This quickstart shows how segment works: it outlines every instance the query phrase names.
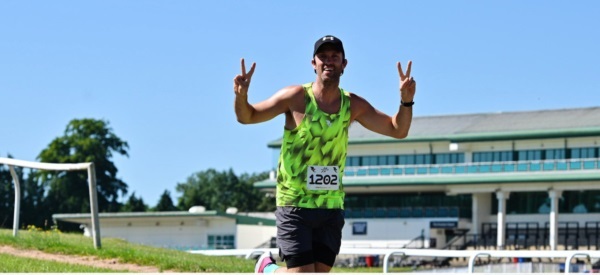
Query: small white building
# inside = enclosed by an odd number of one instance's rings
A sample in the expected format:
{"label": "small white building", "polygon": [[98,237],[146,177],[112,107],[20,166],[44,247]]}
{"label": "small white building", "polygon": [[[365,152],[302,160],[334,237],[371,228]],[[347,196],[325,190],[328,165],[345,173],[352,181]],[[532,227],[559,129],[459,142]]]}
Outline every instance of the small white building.
{"label": "small white building", "polygon": [[[276,235],[275,218],[256,217],[249,214],[232,214],[214,210],[208,211],[200,207],[194,207],[187,211],[99,213],[100,232],[101,238],[117,238],[126,240],[130,242],[159,247],[181,250],[226,249],[243,249],[260,247],[264,245],[268,247],[272,237]],[[84,236],[91,236],[92,231],[90,213],[86,214],[53,214],[54,222],[66,222],[80,224],[84,231]]]}

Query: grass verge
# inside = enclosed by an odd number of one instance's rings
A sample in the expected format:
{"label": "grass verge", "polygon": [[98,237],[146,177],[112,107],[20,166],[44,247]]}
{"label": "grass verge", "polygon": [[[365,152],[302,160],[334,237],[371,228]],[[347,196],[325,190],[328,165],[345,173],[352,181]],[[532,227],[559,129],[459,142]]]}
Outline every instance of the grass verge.
{"label": "grass verge", "polygon": [[[115,259],[122,263],[128,263],[155,267],[161,271],[188,272],[233,273],[253,273],[255,260],[247,260],[239,257],[229,256],[208,256],[163,248],[159,248],[131,243],[123,240],[110,238],[102,238],[102,249],[95,249],[91,238],[85,237],[79,233],[64,233],[57,231],[44,231],[33,229],[20,231],[17,237],[12,237],[12,230],[0,229],[0,245],[6,245],[21,249],[31,249],[54,254],[86,256],[91,256],[103,259]],[[27,259],[1,254],[0,262],[5,263],[4,259],[11,263],[0,270],[0,272],[118,272],[118,271],[58,263],[46,263],[46,261]],[[382,267],[345,268],[339,267],[334,267],[331,272],[340,273],[379,273],[383,271]],[[404,269],[393,268],[393,272],[411,271],[411,268]]]}
{"label": "grass verge", "polygon": [[14,256],[0,253],[0,272],[3,273],[102,273],[117,272],[122,273],[127,271],[116,271],[111,269],[97,268],[88,266],[73,264],[62,263],[51,261],[34,259],[24,258]]}
{"label": "grass verge", "polygon": [[253,272],[254,261],[236,257],[217,257],[192,254],[186,252],[135,244],[118,239],[108,238],[102,238],[102,249],[94,249],[92,239],[79,234],[69,233],[63,233],[56,231],[21,230],[17,237],[12,237],[12,230],[0,229],[0,245],[7,245],[22,249],[34,249],[48,253],[68,255],[93,256],[103,259],[116,259],[120,262],[136,264],[146,266],[154,266],[161,270],[170,270],[178,272]]}

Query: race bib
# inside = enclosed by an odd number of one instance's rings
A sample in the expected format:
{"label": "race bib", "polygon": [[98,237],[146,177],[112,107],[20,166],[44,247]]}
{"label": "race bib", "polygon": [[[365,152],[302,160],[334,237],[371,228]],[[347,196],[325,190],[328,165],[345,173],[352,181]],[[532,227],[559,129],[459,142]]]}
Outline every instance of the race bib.
{"label": "race bib", "polygon": [[336,166],[308,166],[307,181],[307,190],[339,190],[339,168]]}

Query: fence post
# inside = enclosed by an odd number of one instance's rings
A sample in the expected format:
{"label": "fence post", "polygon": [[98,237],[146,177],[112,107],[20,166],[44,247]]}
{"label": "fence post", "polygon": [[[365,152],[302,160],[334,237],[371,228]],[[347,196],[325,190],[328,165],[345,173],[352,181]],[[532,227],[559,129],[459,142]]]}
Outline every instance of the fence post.
{"label": "fence post", "polygon": [[94,243],[94,247],[97,249],[101,248],[100,228],[99,223],[98,204],[97,197],[96,176],[94,163],[89,163],[88,170],[87,168],[88,176],[89,190],[90,200],[90,204],[92,219],[92,235]]}
{"label": "fence post", "polygon": [[566,258],[565,265],[565,273],[570,273],[571,265],[571,261],[574,257],[579,255],[582,256],[587,256],[589,262],[590,257],[589,254],[580,252],[577,252],[570,255]]}
{"label": "fence post", "polygon": [[13,235],[15,238],[18,234],[19,222],[20,211],[21,197],[20,185],[19,180],[13,166],[12,165],[8,165],[10,172],[14,182],[15,188],[14,195],[15,193],[15,206],[14,210],[13,231]]}
{"label": "fence post", "polygon": [[388,273],[388,269],[389,263],[388,263],[391,256],[395,254],[400,254],[403,256],[406,254],[402,251],[392,251],[385,254],[387,255],[384,256],[383,267],[383,273]]}
{"label": "fence post", "polygon": [[480,256],[486,256],[490,257],[490,254],[486,253],[477,253],[473,255],[470,258],[468,266],[468,273],[473,273],[474,265],[476,259]]}

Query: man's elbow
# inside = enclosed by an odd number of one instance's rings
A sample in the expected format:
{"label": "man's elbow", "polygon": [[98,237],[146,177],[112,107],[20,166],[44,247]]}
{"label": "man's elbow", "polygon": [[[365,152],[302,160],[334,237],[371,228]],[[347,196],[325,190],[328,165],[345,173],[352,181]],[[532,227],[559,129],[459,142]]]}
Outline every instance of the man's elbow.
{"label": "man's elbow", "polygon": [[241,124],[249,124],[253,123],[253,116],[252,112],[244,112],[238,111],[236,108],[236,113],[235,111],[237,121]]}
{"label": "man's elbow", "polygon": [[393,138],[399,139],[403,139],[407,137],[408,135],[408,131],[398,131],[400,132],[396,132],[393,136]]}
{"label": "man's elbow", "polygon": [[238,124],[239,123],[244,125],[248,124],[252,124],[251,123],[250,119],[239,117],[237,117]]}

